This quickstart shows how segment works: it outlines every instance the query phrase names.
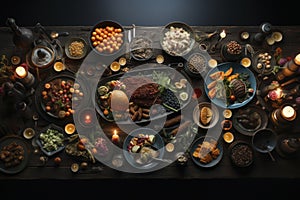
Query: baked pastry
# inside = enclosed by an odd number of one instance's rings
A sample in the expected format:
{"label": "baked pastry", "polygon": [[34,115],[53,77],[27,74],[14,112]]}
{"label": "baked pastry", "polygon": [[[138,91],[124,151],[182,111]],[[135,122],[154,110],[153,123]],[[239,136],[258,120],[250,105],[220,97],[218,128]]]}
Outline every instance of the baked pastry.
{"label": "baked pastry", "polygon": [[202,124],[206,126],[207,125],[211,122],[213,115],[212,109],[208,107],[204,106],[206,107],[202,107],[200,110],[200,116],[199,114],[200,119],[199,119]]}

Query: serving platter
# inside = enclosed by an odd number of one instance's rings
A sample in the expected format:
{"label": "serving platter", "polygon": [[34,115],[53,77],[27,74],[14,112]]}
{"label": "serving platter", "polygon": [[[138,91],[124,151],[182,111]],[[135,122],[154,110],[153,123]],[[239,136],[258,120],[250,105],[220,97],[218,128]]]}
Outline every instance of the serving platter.
{"label": "serving platter", "polygon": [[[207,74],[205,78],[205,84],[204,89],[206,94],[212,103],[222,108],[233,109],[239,108],[247,104],[254,98],[256,91],[257,84],[256,79],[252,71],[238,63],[234,62],[227,62],[219,64],[217,67],[211,69]],[[230,82],[229,80],[234,80],[232,79],[239,80],[243,80],[239,83],[245,84],[246,88],[245,89],[245,93],[244,97],[240,100],[237,98],[231,102],[228,97],[228,91],[230,91],[225,88],[229,86]],[[211,93],[212,89],[208,89],[213,82],[218,82],[220,86],[214,86],[217,88],[216,95],[212,96]],[[225,76],[225,78],[220,77],[216,78],[217,77],[211,78],[218,73]],[[230,74],[226,79],[226,72],[229,72],[230,69],[232,69]],[[218,98],[218,90],[220,93],[224,93],[223,96]],[[230,76],[236,76],[235,78],[231,78]]]}
{"label": "serving platter", "polygon": [[23,157],[20,163],[16,165],[12,166],[6,166],[4,161],[0,160],[0,171],[7,174],[16,174],[24,170],[28,164],[30,153],[28,145],[24,139],[18,136],[13,135],[11,136],[6,136],[0,139],[0,151],[2,151],[2,149],[14,143],[23,149]]}
{"label": "serving platter", "polygon": [[[128,124],[133,122],[138,123],[143,123],[160,118],[177,114],[188,105],[191,99],[193,89],[189,83],[189,79],[181,73],[176,70],[161,64],[148,63],[143,65],[143,68],[133,69],[123,74],[118,74],[103,78],[98,82],[96,91],[95,92],[94,102],[97,113],[105,120],[111,122],[117,122],[123,124]],[[122,91],[127,95],[128,100],[127,102],[129,107],[132,105],[137,106],[143,110],[143,117],[139,119],[133,119],[129,112],[130,112],[130,108],[116,114],[113,113],[113,109],[110,110],[112,100],[110,96],[115,90]],[[153,88],[145,89],[146,93],[145,94],[139,93],[137,98],[135,92],[140,89],[143,90],[143,86],[147,87],[149,85]],[[104,113],[104,111],[108,111],[108,113]],[[103,90],[107,90],[104,93]]]}
{"label": "serving platter", "polygon": [[68,122],[72,122],[73,118],[74,107],[79,107],[84,100],[88,95],[88,88],[85,86],[83,81],[75,80],[75,75],[71,73],[65,73],[50,77],[38,85],[35,92],[35,103],[37,111],[40,115],[48,121],[53,123],[60,124],[64,124]]}

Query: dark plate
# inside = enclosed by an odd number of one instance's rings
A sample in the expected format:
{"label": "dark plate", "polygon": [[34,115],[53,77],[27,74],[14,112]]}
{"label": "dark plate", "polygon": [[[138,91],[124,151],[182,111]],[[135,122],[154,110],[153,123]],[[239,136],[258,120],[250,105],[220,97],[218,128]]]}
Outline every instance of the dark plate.
{"label": "dark plate", "polygon": [[[206,93],[208,97],[212,102],[213,103],[223,108],[232,109],[240,108],[248,103],[254,98],[254,94],[256,93],[256,88],[257,86],[255,77],[252,71],[251,71],[247,68],[243,67],[241,64],[233,62],[228,62],[220,64],[216,67],[211,69],[207,74],[205,78],[205,84],[204,88]],[[249,80],[250,81],[251,87],[254,90],[251,96],[242,102],[238,103],[234,103],[227,105],[225,101],[221,99],[216,98],[216,97],[212,99],[208,96],[208,92],[207,85],[208,85],[213,81],[210,77],[210,75],[218,71],[226,71],[231,67],[233,67],[233,71],[232,74],[239,73],[244,73],[249,75],[248,81]]]}
{"label": "dark plate", "polygon": [[[125,35],[125,30],[123,26],[119,23],[115,21],[109,20],[103,20],[105,21],[101,21],[94,25],[89,35],[89,42],[90,46],[94,52],[102,56],[112,56],[118,54],[119,54],[119,52],[123,51],[126,38]],[[121,33],[123,34],[122,39],[123,41],[119,49],[111,53],[107,52],[100,52],[93,46],[93,42],[91,39],[94,35],[93,36],[93,32],[96,32],[96,29],[99,28],[106,28],[107,26],[121,29]]]}
{"label": "dark plate", "polygon": [[[137,121],[134,122],[137,123],[143,123],[151,121],[149,120],[154,120],[180,112],[180,109],[182,109],[186,107],[191,100],[192,93],[193,89],[190,84],[189,79],[176,70],[161,64],[154,64],[148,63],[150,64],[144,64],[145,68],[141,69],[134,69],[124,74],[118,74],[108,77],[102,79],[98,82],[97,87],[97,88],[101,86],[106,84],[108,82],[114,80],[121,80],[127,77],[135,76],[139,76],[141,75],[150,78],[152,78],[152,73],[155,71],[160,72],[164,72],[168,73],[169,71],[172,75],[174,74],[175,78],[171,78],[171,82],[177,80],[175,81],[182,79],[182,78],[187,79],[188,83],[186,84],[186,88],[181,90],[186,91],[189,95],[187,100],[181,103],[181,108],[177,111],[179,112],[174,111],[170,111],[162,112],[165,110],[161,109],[162,113],[161,114],[157,114],[154,116],[148,119],[144,119]],[[110,122],[114,122],[113,116],[111,115],[108,117],[103,114],[103,111],[100,106],[100,96],[97,91],[95,91],[95,95],[94,102],[96,110],[101,117],[106,120]],[[117,120],[118,123],[123,124],[129,124],[133,122],[127,118],[127,119],[122,120],[124,119]]]}
{"label": "dark plate", "polygon": [[20,137],[16,136],[6,136],[0,139],[0,149],[1,151],[3,147],[12,143],[12,142],[16,142],[17,144],[22,146],[24,149],[24,158],[20,164],[16,166],[12,167],[6,167],[3,162],[4,161],[0,160],[0,171],[1,171],[7,174],[15,174],[20,172],[24,170],[26,167],[28,163],[29,157],[30,154],[28,145],[24,139]]}
{"label": "dark plate", "polygon": [[[271,74],[273,70],[276,63],[275,56],[274,58],[273,54],[267,51],[260,51],[256,52],[253,56],[252,61],[252,67],[256,72],[260,74],[267,75]],[[260,61],[258,60],[260,60],[260,56],[258,55],[263,54],[265,53],[269,53],[267,54],[271,56],[270,63],[270,67],[268,68],[264,67],[260,68],[257,67],[257,65]]]}
{"label": "dark plate", "polygon": [[[210,136],[202,136],[198,138],[191,144],[190,152],[190,156],[195,164],[201,167],[207,168],[212,167],[218,164],[221,160],[223,156],[223,147],[221,143],[215,138]],[[220,153],[217,158],[213,159],[212,161],[208,163],[204,163],[200,162],[200,159],[193,156],[194,151],[195,151],[199,144],[201,144],[205,141],[210,141],[208,140],[213,139],[217,141],[217,147],[220,151]]]}
{"label": "dark plate", "polygon": [[54,124],[51,124],[46,127],[40,130],[39,133],[36,138],[36,142],[39,147],[40,147],[41,151],[47,155],[47,156],[51,156],[61,151],[65,148],[65,147],[64,143],[63,146],[58,147],[57,150],[51,151],[47,151],[44,147],[43,149],[43,145],[40,139],[39,138],[40,134],[43,133],[44,133],[49,129],[57,130],[65,136],[63,137],[66,137],[63,129],[60,127]]}
{"label": "dark plate", "polygon": [[[81,82],[77,78],[75,82],[75,75],[71,73],[63,73],[65,74],[60,74],[49,78],[39,84],[35,92],[35,103],[38,113],[44,118],[48,121],[53,123],[60,124],[65,124],[68,122],[72,122],[73,120],[73,114],[60,118],[56,113],[47,111],[46,108],[45,102],[43,99],[42,92],[45,90],[44,87],[45,84],[59,79],[68,81],[72,81],[74,83],[79,83],[80,87],[80,91],[84,93],[83,97],[81,97],[81,98],[76,105],[76,107],[78,106],[79,107],[83,101],[88,95],[88,90],[83,81]],[[72,102],[71,102],[72,108],[75,104],[76,103]],[[78,96],[80,95],[75,95]]]}
{"label": "dark plate", "polygon": [[142,169],[144,170],[153,168],[159,164],[159,163],[155,161],[155,160],[144,165],[137,163],[134,158],[132,154],[127,149],[130,142],[132,138],[141,134],[155,135],[155,141],[152,147],[159,152],[159,154],[158,158],[163,158],[164,154],[164,142],[162,138],[155,130],[148,128],[138,128],[140,129],[136,129],[128,134],[128,135],[125,139],[123,144],[123,148],[124,156],[128,163],[132,166],[138,169]]}
{"label": "dark plate", "polygon": [[[236,130],[242,134],[249,136],[252,136],[257,130],[266,128],[268,123],[268,116],[265,111],[260,108],[261,107],[251,106],[247,106],[247,107],[237,110],[233,116],[232,122],[233,120],[233,126]],[[253,123],[257,122],[257,125],[254,124],[253,127],[245,127],[242,125],[244,124],[239,122],[242,120],[244,120],[248,118],[249,116],[253,116],[256,118],[251,122]],[[249,125],[250,122],[249,121],[247,122],[245,121],[244,123]]]}
{"label": "dark plate", "polygon": [[[83,38],[79,37],[72,37],[74,38],[70,38],[65,44],[65,52],[67,57],[71,59],[81,59],[85,57],[87,53],[88,49],[88,46],[86,42]],[[83,51],[81,55],[77,56],[73,56],[70,54],[69,47],[70,46],[72,42],[82,42],[84,46],[82,50]]]}

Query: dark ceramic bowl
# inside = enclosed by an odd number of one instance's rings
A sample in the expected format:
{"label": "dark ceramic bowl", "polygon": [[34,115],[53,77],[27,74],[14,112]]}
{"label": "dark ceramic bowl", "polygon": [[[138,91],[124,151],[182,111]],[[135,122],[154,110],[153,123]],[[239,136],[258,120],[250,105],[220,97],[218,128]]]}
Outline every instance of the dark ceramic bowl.
{"label": "dark ceramic bowl", "polygon": [[229,147],[229,156],[231,161],[234,166],[239,167],[248,167],[253,163],[254,157],[254,152],[252,146],[248,143],[244,141],[240,140],[233,142]]}
{"label": "dark ceramic bowl", "polygon": [[267,153],[272,151],[276,146],[277,140],[277,136],[275,132],[271,129],[260,129],[256,131],[252,137],[252,144],[253,148],[259,152],[263,153]]}
{"label": "dark ceramic bowl", "polygon": [[[119,53],[123,48],[124,50],[125,38],[125,30],[122,25],[117,22],[108,20],[106,20],[100,22],[93,26],[93,27],[89,35],[89,43],[92,49],[95,52],[100,55],[107,56],[115,55]],[[117,43],[121,45],[117,49],[113,48],[113,52],[108,49],[113,46],[104,42],[104,39],[108,40],[112,40],[112,37],[107,34],[104,34],[108,36],[99,35],[102,33],[98,30],[101,29],[106,29],[107,27],[111,27],[115,30],[119,29],[118,35],[114,35],[115,39],[119,41]],[[101,43],[96,45],[95,42],[99,41]],[[107,29],[108,33],[111,33],[111,30]]]}

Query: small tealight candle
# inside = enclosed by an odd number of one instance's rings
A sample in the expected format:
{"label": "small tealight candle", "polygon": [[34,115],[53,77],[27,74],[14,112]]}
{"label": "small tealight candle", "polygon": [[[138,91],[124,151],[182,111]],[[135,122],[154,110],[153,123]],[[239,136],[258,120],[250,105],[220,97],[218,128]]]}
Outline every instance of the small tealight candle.
{"label": "small tealight candle", "polygon": [[90,124],[92,122],[92,118],[90,114],[87,113],[84,117],[84,123],[86,124]]}
{"label": "small tealight candle", "polygon": [[22,78],[22,79],[26,77],[27,75],[28,74],[26,69],[24,69],[26,68],[22,66],[18,66],[17,68],[16,66],[15,72],[18,78]]}
{"label": "small tealight candle", "polygon": [[114,132],[112,136],[112,142],[114,143],[118,143],[119,141],[119,135],[117,134],[117,130],[114,130]]}
{"label": "small tealight candle", "polygon": [[283,108],[281,112],[282,117],[287,120],[290,121],[294,120],[296,116],[296,112],[294,108],[291,106],[287,106],[283,107]]}

